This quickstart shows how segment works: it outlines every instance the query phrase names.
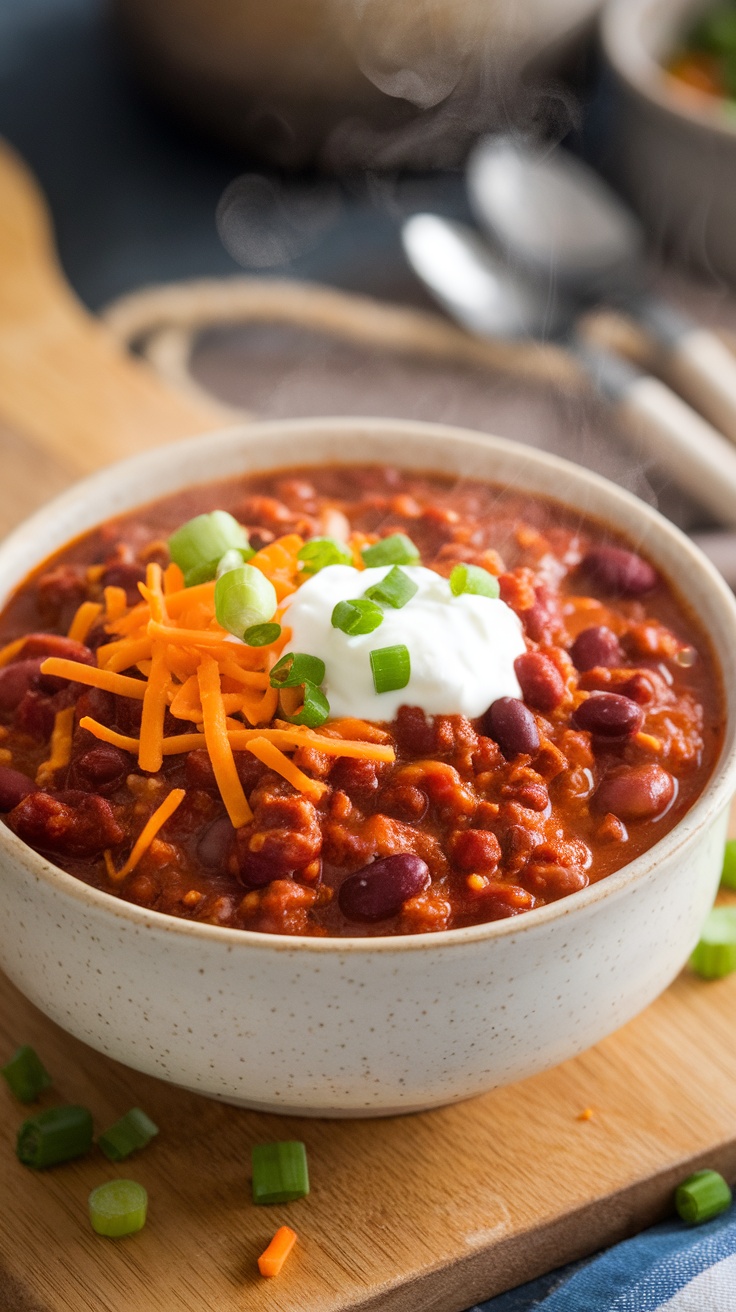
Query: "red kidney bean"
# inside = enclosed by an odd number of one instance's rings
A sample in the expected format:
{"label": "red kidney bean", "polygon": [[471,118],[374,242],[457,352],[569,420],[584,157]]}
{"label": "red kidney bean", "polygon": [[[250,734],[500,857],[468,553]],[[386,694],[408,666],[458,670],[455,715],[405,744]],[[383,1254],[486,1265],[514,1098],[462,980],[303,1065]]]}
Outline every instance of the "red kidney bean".
{"label": "red kidney bean", "polygon": [[621,820],[628,821],[652,819],[662,813],[669,805],[673,798],[676,786],[673,777],[661,766],[655,763],[636,767],[621,769],[603,779],[591,801],[596,811],[606,813],[611,812]]}
{"label": "red kidney bean", "polygon": [[[197,749],[188,753],[185,760],[185,767],[186,783],[189,788],[218,793],[217,782],[208,752],[203,749]],[[240,754],[236,753],[236,760]]]}
{"label": "red kidney bean", "polygon": [[16,806],[9,816],[9,825],[18,836],[34,848],[73,857],[86,858],[101,854],[105,848],[117,846],[125,837],[125,832],[116,820],[109,802],[95,794],[74,790],[67,790],[53,795],[39,791],[31,793]]}
{"label": "red kidney bean", "polygon": [[637,554],[619,547],[606,546],[590,549],[581,561],[581,569],[603,590],[617,596],[640,596],[650,591],[657,585],[658,575],[652,565]]}
{"label": "red kidney bean", "polygon": [[31,633],[26,639],[21,654],[23,658],[36,657],[54,657],[71,660],[91,665],[95,665],[95,658],[89,647],[70,638],[59,635],[47,633]]}
{"label": "red kidney bean", "polygon": [[102,576],[101,583],[103,587],[114,586],[124,588],[128,605],[132,606],[142,599],[137,584],[141,582],[145,582],[146,570],[144,566],[133,563],[120,562],[112,564],[106,568]]}
{"label": "red kidney bean", "polygon": [[265,887],[284,873],[276,869],[272,860],[260,853],[254,853],[249,851],[238,842],[238,874],[241,882],[248,888],[252,889]]}
{"label": "red kidney bean", "polygon": [[616,667],[623,664],[623,653],[617,637],[610,628],[604,625],[588,627],[577,636],[570,649],[570,656],[578,672],[584,672],[597,667]]}
{"label": "red kidney bean", "polygon": [[55,706],[51,698],[41,692],[31,689],[25,693],[16,710],[14,718],[14,728],[40,741],[44,741],[49,739],[53,730],[55,717]]}
{"label": "red kidney bean", "polygon": [[511,759],[520,754],[532,755],[538,750],[540,742],[539,734],[533,714],[519,699],[508,697],[501,697],[493,703],[483,717],[482,732],[496,741],[507,759]]}
{"label": "red kidney bean", "polygon": [[394,735],[399,751],[403,755],[418,757],[430,755],[435,749],[436,743],[435,728],[432,720],[428,719],[421,708],[406,705],[399,708],[393,728]]}
{"label": "red kidney bean", "polygon": [[38,657],[34,659],[26,659],[18,660],[0,669],[0,712],[9,712],[15,710],[27,692],[38,687],[40,679],[40,667],[43,662],[42,658]]}
{"label": "red kidney bean", "polygon": [[556,615],[556,604],[552,593],[546,585],[540,584],[535,589],[535,602],[531,607],[521,612],[519,616],[529,637],[532,641],[541,642],[547,636],[547,632]]}
{"label": "red kidney bean", "polygon": [[487,872],[496,870],[501,858],[501,846],[495,834],[490,831],[475,829],[458,830],[450,835],[448,843],[449,854],[454,865],[459,869],[464,871]]}
{"label": "red kidney bean", "polygon": [[552,711],[563,701],[565,694],[565,685],[562,675],[552,659],[540,652],[527,652],[516,659],[514,666],[524,699],[529,705],[542,712]]}
{"label": "red kidney bean", "polygon": [[345,879],[338,892],[338,901],[341,910],[348,920],[371,922],[387,919],[398,914],[404,902],[418,894],[428,887],[431,881],[429,869],[425,862],[415,855],[406,853],[378,859],[362,870]]}
{"label": "red kidney bean", "polygon": [[211,868],[225,868],[227,857],[235,836],[235,829],[227,816],[223,816],[214,821],[203,833],[197,845],[197,856],[204,866]]}
{"label": "red kidney bean", "polygon": [[0,811],[7,812],[12,810],[27,796],[37,791],[35,783],[21,772],[5,766],[0,766]]}
{"label": "red kidney bean", "polygon": [[101,743],[85,752],[73,761],[73,772],[75,781],[80,787],[105,795],[112,793],[135,767],[134,757],[123,750],[110,744]]}
{"label": "red kidney bean", "polygon": [[610,738],[619,738],[631,735],[639,730],[643,722],[643,712],[638,704],[627,697],[613,693],[599,692],[591,695],[577,707],[571,718],[571,722],[575,728],[588,731],[598,736]]}

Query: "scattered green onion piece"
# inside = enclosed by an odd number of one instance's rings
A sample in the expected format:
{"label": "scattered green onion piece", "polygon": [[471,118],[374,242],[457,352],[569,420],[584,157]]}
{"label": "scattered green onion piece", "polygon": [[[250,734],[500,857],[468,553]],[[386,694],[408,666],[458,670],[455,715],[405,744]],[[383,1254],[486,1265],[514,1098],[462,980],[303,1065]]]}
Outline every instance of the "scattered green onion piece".
{"label": "scattered green onion piece", "polygon": [[27,1044],[18,1049],[8,1062],[0,1070],[11,1091],[17,1099],[23,1103],[29,1103],[35,1101],[43,1090],[51,1086],[52,1080],[34,1049]]}
{"label": "scattered green onion piece", "polygon": [[721,887],[736,890],[736,840],[732,840],[726,841],[721,878]]}
{"label": "scattered green onion piece", "polygon": [[494,599],[499,598],[500,590],[498,579],[483,568],[471,564],[461,563],[453,568],[450,577],[450,587],[453,595],[458,596],[464,593],[484,596]]}
{"label": "scattered green onion piece", "polygon": [[378,694],[405,688],[409,682],[411,671],[410,653],[404,644],[397,645],[374,650],[370,652],[370,660],[375,690]]}
{"label": "scattered green onion piece", "polygon": [[95,1232],[106,1237],[117,1238],[136,1233],[142,1229],[146,1221],[148,1198],[146,1189],[136,1182],[124,1179],[115,1179],[99,1186],[90,1193],[88,1202],[90,1221]]}
{"label": "scattered green onion piece", "polygon": [[86,1108],[71,1105],[51,1108],[24,1122],[18,1132],[16,1148],[17,1156],[23,1164],[36,1169],[43,1169],[71,1160],[84,1154],[91,1148],[93,1139],[93,1124],[91,1115]]}
{"label": "scattered green onion piece", "polygon": [[[182,570],[187,587],[214,577],[217,564],[229,549],[233,548],[243,551],[251,551],[247,535],[244,530],[229,512],[217,510],[208,514],[199,515],[186,523],[171,536],[168,544],[171,558]],[[200,577],[201,571],[211,571],[204,579]]]}
{"label": "scattered green onion piece", "polygon": [[309,1194],[309,1179],[305,1145],[297,1140],[256,1145],[252,1150],[252,1187],[254,1203],[264,1205],[293,1201]]}
{"label": "scattered green onion piece", "polygon": [[223,574],[239,568],[256,553],[249,547],[247,551],[239,550],[235,548],[231,548],[224,554],[216,565],[215,576],[218,580]]}
{"label": "scattered green onion piece", "polygon": [[218,562],[216,559],[195,567],[184,575],[184,582],[186,588],[197,586],[203,583],[216,579]]}
{"label": "scattered green onion piece", "polygon": [[282,711],[283,718],[296,725],[303,725],[313,728],[319,727],[328,719],[330,712],[329,702],[320,688],[306,680],[304,687],[304,698],[302,707],[298,714],[291,716],[286,714]]}
{"label": "scattered green onion piece", "polygon": [[298,687],[308,682],[318,686],[323,682],[325,675],[325,664],[320,658],[302,653],[286,653],[271,670],[270,677],[270,685],[275,688],[290,687]]}
{"label": "scattered green onion piece", "polygon": [[218,623],[237,637],[242,638],[246,630],[254,625],[270,621],[278,605],[275,587],[257,567],[245,564],[222,575],[217,581],[215,589],[215,610]]}
{"label": "scattered green onion piece", "polygon": [[110,1161],[122,1161],[135,1151],[144,1147],[159,1133],[158,1127],[140,1108],[134,1108],[98,1137],[97,1143],[104,1154]]}
{"label": "scattered green onion piece", "polygon": [[690,959],[691,968],[705,979],[716,979],[724,977],[736,970],[736,907],[717,907],[710,912],[701,933],[701,937]]}
{"label": "scattered green onion piece", "polygon": [[418,585],[398,566],[394,566],[381,582],[368,589],[365,594],[366,597],[384,606],[388,605],[396,609],[403,608],[412,598],[418,590]]}
{"label": "scattered green onion piece", "polygon": [[383,613],[379,605],[366,597],[338,602],[334,608],[331,617],[332,626],[351,636],[369,633],[375,630],[383,621]]}
{"label": "scattered green onion piece", "polygon": [[352,554],[344,544],[332,538],[326,537],[312,538],[299,550],[297,558],[303,564],[303,574],[308,575],[314,575],[326,567],[337,564],[352,565]]}
{"label": "scattered green onion piece", "polygon": [[243,636],[246,644],[255,647],[260,647],[269,645],[277,640],[281,633],[281,625],[274,622],[254,625],[247,628]]}
{"label": "scattered green onion piece", "polygon": [[417,563],[420,558],[419,550],[407,535],[398,533],[384,538],[374,545],[363,548],[361,553],[363,561],[366,567],[373,567],[387,565],[407,565]]}
{"label": "scattered green onion piece", "polygon": [[678,1214],[682,1220],[691,1225],[703,1223],[722,1213],[732,1204],[732,1191],[722,1175],[713,1170],[706,1169],[694,1173],[679,1186],[675,1193],[675,1206]]}

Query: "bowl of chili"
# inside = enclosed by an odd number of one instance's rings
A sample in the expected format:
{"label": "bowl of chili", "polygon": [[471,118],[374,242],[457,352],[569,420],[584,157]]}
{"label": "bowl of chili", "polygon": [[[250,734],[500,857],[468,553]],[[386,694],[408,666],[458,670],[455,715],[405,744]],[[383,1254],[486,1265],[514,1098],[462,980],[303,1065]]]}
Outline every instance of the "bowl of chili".
{"label": "bowl of chili", "polygon": [[442,1105],[530,1075],[589,1047],[640,1011],[670,982],[691,952],[717,889],[729,801],[736,784],[733,699],[736,682],[736,604],[718,573],[679,531],[632,495],[554,456],[465,430],[402,421],[329,419],[244,426],[147,453],[81,483],[15,532],[0,548],[0,813],[5,914],[0,931],[0,963],[19,988],[63,1028],[127,1064],[196,1091],[256,1109],[323,1116],[373,1116]]}

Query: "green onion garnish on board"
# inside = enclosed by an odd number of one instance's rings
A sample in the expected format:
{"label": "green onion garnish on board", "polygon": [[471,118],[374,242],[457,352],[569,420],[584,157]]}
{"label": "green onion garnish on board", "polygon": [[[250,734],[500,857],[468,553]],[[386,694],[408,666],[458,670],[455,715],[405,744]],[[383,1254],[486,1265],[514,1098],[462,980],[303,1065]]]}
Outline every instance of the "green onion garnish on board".
{"label": "green onion garnish on board", "polygon": [[275,588],[260,570],[251,565],[245,564],[222,575],[217,581],[214,594],[216,618],[220,625],[239,639],[253,625],[266,623],[272,619],[278,603]]}
{"label": "green onion garnish on board", "polygon": [[397,645],[374,650],[370,652],[370,660],[375,690],[378,694],[405,688],[409,682],[411,671],[410,653],[404,644]]}
{"label": "green onion garnish on board", "polygon": [[145,1188],[136,1182],[124,1179],[117,1179],[105,1183],[92,1190],[89,1196],[88,1205],[91,1225],[95,1232],[106,1237],[117,1238],[133,1234],[141,1230],[146,1222],[148,1197]]}
{"label": "green onion garnish on board", "polygon": [[273,622],[253,625],[246,629],[243,638],[244,642],[249,646],[258,647],[266,646],[271,644],[277,640],[281,633],[281,627],[279,623]]}
{"label": "green onion garnish on board", "polygon": [[44,1169],[71,1160],[84,1154],[92,1147],[93,1125],[91,1114],[86,1108],[68,1105],[51,1108],[24,1122],[18,1133],[16,1147],[17,1156],[23,1164],[36,1169]]}
{"label": "green onion garnish on board", "polygon": [[135,1151],[144,1147],[159,1133],[158,1126],[139,1108],[132,1109],[99,1137],[97,1143],[104,1154],[110,1161],[122,1161]]}
{"label": "green onion garnish on board", "polygon": [[332,626],[351,636],[373,632],[383,621],[383,613],[380,606],[368,598],[357,598],[338,602],[333,610],[331,618]]}
{"label": "green onion garnish on board", "polygon": [[290,653],[285,654],[274,666],[270,673],[270,685],[275,688],[298,687],[308,682],[318,686],[323,682],[326,670],[324,662],[319,658],[303,653]]}
{"label": "green onion garnish on board", "polygon": [[678,1187],[675,1193],[675,1208],[681,1219],[691,1225],[705,1222],[725,1211],[732,1203],[732,1191],[723,1176],[710,1168],[694,1173]]}
{"label": "green onion garnish on board", "polygon": [[701,938],[691,956],[690,965],[695,972],[706,979],[718,979],[726,976],[736,970],[736,907],[715,907],[709,914],[701,932]]}
{"label": "green onion garnish on board", "polygon": [[309,1194],[309,1179],[305,1144],[298,1141],[288,1141],[255,1145],[252,1150],[252,1191],[254,1203],[264,1205],[293,1201]]}
{"label": "green onion garnish on board", "polygon": [[297,557],[302,564],[303,568],[302,572],[308,576],[314,575],[326,567],[337,564],[352,565],[352,554],[345,544],[328,537],[309,539],[299,551]]}
{"label": "green onion garnish on board", "polygon": [[330,706],[326,696],[321,689],[307,680],[303,685],[304,693],[303,704],[299,712],[294,715],[288,715],[282,709],[281,713],[283,718],[296,725],[302,725],[312,728],[320,727],[330,716]]}
{"label": "green onion garnish on board", "polygon": [[484,596],[494,599],[499,598],[500,590],[498,579],[483,568],[471,564],[461,563],[453,568],[450,577],[450,587],[453,595],[458,596],[464,593]]}
{"label": "green onion garnish on board", "polygon": [[29,1103],[35,1101],[43,1090],[51,1086],[52,1080],[34,1049],[27,1045],[20,1047],[0,1071],[14,1096],[22,1103]]}
{"label": "green onion garnish on board", "polygon": [[168,544],[171,558],[182,570],[186,587],[215,578],[218,563],[229,550],[236,549],[241,555],[241,561],[254,554],[245,531],[228,512],[218,510],[200,515],[187,522],[170,537]]}
{"label": "green onion garnish on board", "polygon": [[386,565],[410,565],[418,562],[420,558],[419,550],[411,540],[405,534],[397,533],[382,539],[378,543],[363,548],[361,553],[363,561],[366,567],[374,567]]}
{"label": "green onion garnish on board", "polygon": [[381,582],[368,589],[365,594],[366,597],[383,606],[390,606],[396,609],[402,608],[414,597],[418,590],[418,585],[398,566],[394,566]]}
{"label": "green onion garnish on board", "polygon": [[725,847],[723,864],[721,878],[721,886],[730,889],[736,889],[736,840],[732,839],[726,842]]}

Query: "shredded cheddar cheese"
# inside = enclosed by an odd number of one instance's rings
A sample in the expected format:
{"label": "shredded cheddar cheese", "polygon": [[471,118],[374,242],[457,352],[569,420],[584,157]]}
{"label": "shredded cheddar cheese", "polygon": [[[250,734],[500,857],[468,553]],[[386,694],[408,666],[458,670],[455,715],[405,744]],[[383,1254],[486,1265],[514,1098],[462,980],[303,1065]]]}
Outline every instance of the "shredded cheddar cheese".
{"label": "shredded cheddar cheese", "polygon": [[72,706],[61,710],[56,713],[50,744],[50,757],[37,768],[36,783],[40,788],[44,788],[53,782],[56,771],[68,765],[71,758],[72,742],[75,708]]}
{"label": "shredded cheddar cheese", "polygon": [[[312,800],[320,801],[328,786],[299,769],[286,753],[308,746],[331,756],[393,762],[396,756],[388,734],[376,726],[357,719],[335,720],[319,732],[278,719],[279,691],[270,686],[269,673],[290,642],[290,630],[284,625],[275,643],[257,649],[237,641],[216,621],[214,581],[187,588],[177,564],[163,570],[156,562],[147,565],[145,583],[138,584],[141,600],[129,606],[123,588],[105,587],[104,604],[83,602],[73,620],[69,635],[81,642],[101,616],[109,639],[96,650],[97,666],[49,656],[40,668],[45,672],[143,703],[139,737],[124,735],[86,715],[79,725],[96,737],[136,756],[141,769],[155,775],[161,768],[164,757],[205,749],[210,757],[217,784],[231,822],[238,829],[254,818],[238,774],[234,753],[247,750]],[[273,583],[280,602],[299,587],[301,536],[289,534],[263,548],[250,559]],[[122,870],[115,872],[111,856],[105,858],[110,877],[119,880],[130,872],[184,794],[175,789],[150,819]],[[74,712],[58,714],[48,759],[38,771],[45,782],[70,759]],[[18,654],[26,639],[20,638],[0,651],[0,666]],[[166,732],[167,713],[188,727],[182,734]]]}
{"label": "shredded cheddar cheese", "polygon": [[90,631],[104,608],[101,603],[86,601],[78,607],[68,631],[68,638],[83,644],[85,643]]}
{"label": "shredded cheddar cheese", "polygon": [[109,877],[115,882],[121,882],[136,866],[162,827],[175,811],[185,797],[185,789],[173,789],[150,817],[136,841],[128,858],[120,870],[116,872],[110,852],[105,852],[105,863]]}

